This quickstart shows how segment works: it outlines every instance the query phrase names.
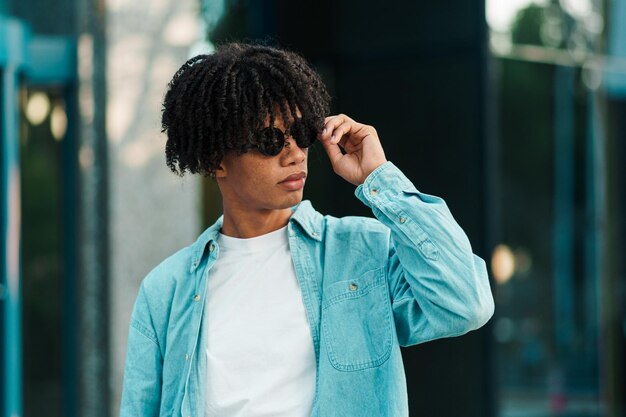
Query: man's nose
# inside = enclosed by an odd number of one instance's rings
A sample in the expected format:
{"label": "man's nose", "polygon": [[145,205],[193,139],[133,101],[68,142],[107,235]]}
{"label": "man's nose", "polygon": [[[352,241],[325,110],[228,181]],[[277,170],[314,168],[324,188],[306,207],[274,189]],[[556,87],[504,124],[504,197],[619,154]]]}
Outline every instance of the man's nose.
{"label": "man's nose", "polygon": [[289,162],[289,163],[293,162],[298,163],[302,162],[306,157],[307,149],[300,148],[297,144],[293,137],[290,136],[285,139],[285,146],[283,150],[285,157]]}

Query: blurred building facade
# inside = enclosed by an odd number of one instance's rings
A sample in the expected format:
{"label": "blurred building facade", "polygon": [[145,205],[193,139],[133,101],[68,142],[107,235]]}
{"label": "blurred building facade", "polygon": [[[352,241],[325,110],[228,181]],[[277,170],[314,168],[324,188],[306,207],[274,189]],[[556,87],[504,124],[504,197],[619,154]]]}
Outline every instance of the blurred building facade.
{"label": "blurred building facade", "polygon": [[494,341],[498,357],[499,393],[502,415],[624,416],[625,379],[624,308],[624,139],[626,70],[625,51],[626,1],[598,2],[545,1],[529,3],[515,10],[508,10],[495,2],[490,5],[491,47],[496,91],[493,102],[499,150],[496,188],[500,196],[498,242],[494,259],[498,315],[494,323]]}
{"label": "blurred building facade", "polygon": [[[2,73],[2,179],[3,183],[2,392],[3,416],[112,416],[118,413],[128,320],[140,280],[165,257],[189,243],[220,214],[220,198],[213,182],[188,176],[181,179],[166,170],[163,153],[165,138],[159,134],[160,103],[168,80],[186,58],[228,40],[261,39],[300,51],[324,77],[333,98],[332,109],[376,127],[388,155],[422,191],[444,197],[479,255],[489,261],[497,314],[485,328],[459,338],[431,342],[403,350],[412,415],[482,417],[625,416],[626,243],[626,0],[484,2],[476,0],[445,0],[435,3],[351,1],[156,0],[60,1],[52,8],[40,0],[0,0],[0,69]],[[321,147],[310,149],[310,173],[305,194],[322,213],[372,215],[353,195],[353,187],[334,175]]]}
{"label": "blurred building facade", "polygon": [[2,416],[110,416],[118,413],[129,317],[140,281],[160,260],[194,240],[200,229],[201,216],[199,179],[189,177],[181,181],[165,169],[164,139],[160,132],[160,105],[166,84],[188,55],[190,46],[199,36],[198,4],[193,1],[55,1],[0,1],[0,59],[2,75],[3,181],[14,189],[2,197],[4,218],[3,273]]}

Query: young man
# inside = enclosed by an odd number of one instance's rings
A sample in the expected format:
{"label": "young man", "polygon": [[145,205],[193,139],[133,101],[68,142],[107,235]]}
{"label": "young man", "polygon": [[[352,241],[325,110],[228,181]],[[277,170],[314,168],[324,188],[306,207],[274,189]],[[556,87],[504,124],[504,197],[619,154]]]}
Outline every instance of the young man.
{"label": "young man", "polygon": [[[420,193],[395,165],[387,161],[376,130],[343,114],[327,117],[330,98],[320,78],[299,55],[281,49],[235,43],[221,46],[214,54],[192,58],[174,76],[164,100],[163,127],[167,133],[166,156],[168,166],[179,175],[189,172],[209,175],[217,181],[223,200],[223,215],[192,244],[163,261],[143,280],[131,319],[121,410],[121,416],[221,416],[323,416],[408,416],[407,393],[400,347],[462,334],[480,327],[493,315],[494,306],[484,261],[473,254],[469,241],[440,198]],[[307,174],[307,151],[316,138],[321,142],[337,174],[356,186],[355,196],[371,209],[375,218],[322,216],[302,196]]]}

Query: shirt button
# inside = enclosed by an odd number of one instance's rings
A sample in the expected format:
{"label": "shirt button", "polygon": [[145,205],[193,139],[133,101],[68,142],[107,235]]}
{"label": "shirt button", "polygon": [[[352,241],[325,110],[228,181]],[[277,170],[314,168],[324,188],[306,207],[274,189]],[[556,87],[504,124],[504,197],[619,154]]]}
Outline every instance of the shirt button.
{"label": "shirt button", "polygon": [[196,301],[196,302],[200,300],[200,295],[198,294],[197,293],[194,297],[194,301]]}
{"label": "shirt button", "polygon": [[189,357],[189,355],[187,354],[185,354],[185,361],[188,361]]}
{"label": "shirt button", "polygon": [[406,222],[406,218],[404,217],[400,217],[399,220],[401,224],[402,222],[402,224]]}
{"label": "shirt button", "polygon": [[315,237],[319,236],[318,235],[316,232],[312,232],[312,236]]}
{"label": "shirt button", "polygon": [[350,291],[356,291],[358,288],[357,284],[353,283],[350,283],[349,287]]}
{"label": "shirt button", "polygon": [[378,193],[378,189],[374,188],[372,189],[371,189],[370,193],[372,196],[376,196]]}
{"label": "shirt button", "polygon": [[215,248],[215,245],[214,244],[210,244],[209,249],[211,253]]}

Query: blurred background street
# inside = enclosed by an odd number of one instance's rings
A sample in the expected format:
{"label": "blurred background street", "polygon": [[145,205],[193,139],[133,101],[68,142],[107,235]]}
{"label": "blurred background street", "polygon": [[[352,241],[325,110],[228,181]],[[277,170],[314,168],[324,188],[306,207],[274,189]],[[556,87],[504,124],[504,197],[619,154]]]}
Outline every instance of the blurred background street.
{"label": "blurred background street", "polygon": [[[221,212],[220,195],[213,180],[196,176],[177,177],[165,166],[165,137],[160,131],[161,102],[169,80],[185,60],[227,41],[260,41],[300,52],[322,76],[332,97],[332,113],[344,113],[377,129],[388,159],[401,168],[421,191],[443,197],[472,242],[474,251],[488,262],[496,306],[495,315],[486,327],[461,337],[430,342],[403,350],[412,416],[434,417],[626,417],[626,0],[443,0],[434,2],[351,0],[286,1],[277,0],[0,0],[0,159],[2,247],[0,268],[0,417],[112,417],[118,415],[129,318],[141,279],[163,259],[192,242]],[[373,214],[354,197],[354,187],[335,175],[320,144],[310,150],[306,196],[320,212],[336,216]]]}

